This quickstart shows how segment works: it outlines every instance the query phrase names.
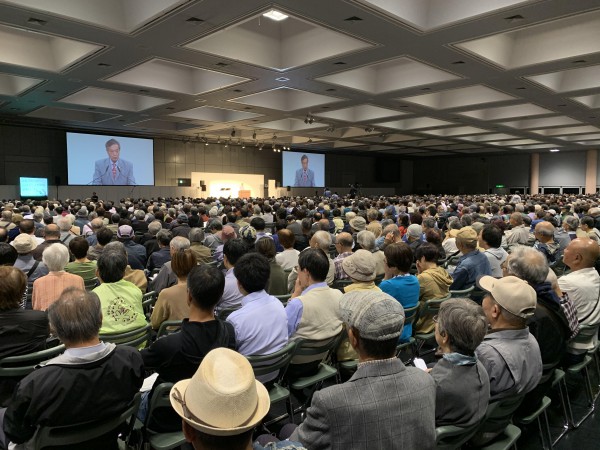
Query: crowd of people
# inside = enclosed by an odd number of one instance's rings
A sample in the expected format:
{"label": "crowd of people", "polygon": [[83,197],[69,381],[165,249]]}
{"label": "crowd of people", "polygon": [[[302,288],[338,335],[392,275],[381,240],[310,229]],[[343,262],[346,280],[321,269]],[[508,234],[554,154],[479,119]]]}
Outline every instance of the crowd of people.
{"label": "crowd of people", "polygon": [[[309,448],[391,448],[435,448],[435,426],[471,427],[483,421],[489,403],[517,396],[525,398],[516,414],[527,414],[549,391],[548,375],[557,367],[578,364],[597,343],[600,320],[600,278],[597,267],[600,250],[600,199],[595,196],[517,195],[411,196],[360,198],[338,197],[248,199],[149,199],[37,201],[3,201],[0,225],[0,359],[40,351],[58,339],[66,351],[22,378],[0,378],[0,447],[30,442],[38,427],[67,425],[110,417],[127,408],[150,371],[158,374],[151,389],[143,393],[137,417],[145,421],[154,391],[163,382],[175,383],[171,394],[172,411],[164,411],[159,422],[164,432],[181,429],[195,448]],[[327,353],[294,356],[282,379],[278,370],[255,377],[246,356],[271,355],[297,340],[310,347],[337,343],[330,355],[335,362],[357,361],[349,380],[310,394],[293,390],[295,399],[309,406],[304,420],[283,439],[253,439],[253,431],[269,411],[268,389],[315,374]],[[180,330],[139,349],[104,342],[101,337],[141,329],[149,323],[156,332],[165,321],[181,321]],[[405,365],[397,356],[399,346],[407,348],[415,335],[427,335],[437,351],[427,370]],[[504,428],[505,422],[481,430],[472,440],[473,446],[491,442]],[[88,448],[114,448],[116,433],[108,433]],[[143,310],[142,296],[151,291],[158,297],[150,315]],[[434,315],[427,309],[428,300],[441,300]]]}

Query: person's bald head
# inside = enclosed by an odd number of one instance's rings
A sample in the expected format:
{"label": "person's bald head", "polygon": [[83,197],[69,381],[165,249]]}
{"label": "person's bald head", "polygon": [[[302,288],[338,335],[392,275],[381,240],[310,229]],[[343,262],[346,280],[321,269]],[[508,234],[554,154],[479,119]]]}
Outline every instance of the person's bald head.
{"label": "person's bald head", "polygon": [[588,238],[576,238],[570,242],[568,246],[565,248],[564,253],[563,260],[566,265],[574,271],[586,268],[594,267],[595,263],[600,253],[598,244],[594,241]]}
{"label": "person's bald head", "polygon": [[536,224],[534,233],[536,238],[541,242],[545,243],[553,241],[554,231],[555,233],[555,228],[549,221],[543,221]]}
{"label": "person's bald head", "polygon": [[339,233],[336,237],[336,242],[339,246],[338,248],[338,252],[341,253],[352,251],[353,238],[351,234],[346,232],[341,232],[343,233]]}
{"label": "person's bald head", "polygon": [[60,229],[58,225],[54,224],[50,224],[46,226],[44,230],[45,240],[55,240],[60,238]]}

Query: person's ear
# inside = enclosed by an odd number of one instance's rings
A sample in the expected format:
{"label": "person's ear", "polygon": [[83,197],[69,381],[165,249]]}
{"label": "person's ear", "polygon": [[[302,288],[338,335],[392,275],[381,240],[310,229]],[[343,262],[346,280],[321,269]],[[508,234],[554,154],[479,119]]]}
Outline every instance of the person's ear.
{"label": "person's ear", "polygon": [[358,337],[359,335],[358,330],[352,327],[348,327],[347,331],[348,333],[349,343],[351,344],[352,348],[357,349],[358,347]]}

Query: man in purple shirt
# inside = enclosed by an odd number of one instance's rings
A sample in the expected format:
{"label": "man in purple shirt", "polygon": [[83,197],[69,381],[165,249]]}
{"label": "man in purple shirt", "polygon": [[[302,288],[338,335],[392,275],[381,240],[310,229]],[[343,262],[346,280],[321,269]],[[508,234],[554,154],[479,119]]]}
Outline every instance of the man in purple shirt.
{"label": "man in purple shirt", "polygon": [[[241,308],[228,316],[227,321],[233,324],[235,330],[237,347],[238,352],[246,356],[251,355],[265,355],[278,351],[288,343],[287,318],[283,304],[276,298],[264,291],[270,276],[270,265],[268,259],[257,253],[247,253],[236,262],[234,272],[237,282],[239,291],[244,295]],[[272,380],[278,376],[276,372],[258,378],[264,383]]]}

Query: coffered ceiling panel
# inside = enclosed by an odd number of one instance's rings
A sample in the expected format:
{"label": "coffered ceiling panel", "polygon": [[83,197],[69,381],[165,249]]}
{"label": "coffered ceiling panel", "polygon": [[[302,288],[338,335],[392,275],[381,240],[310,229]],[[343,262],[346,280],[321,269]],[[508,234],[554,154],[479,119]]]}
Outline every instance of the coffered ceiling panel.
{"label": "coffered ceiling panel", "polygon": [[0,0],[0,120],[5,124],[204,142],[236,143],[338,153],[400,155],[410,158],[458,154],[490,154],[585,150],[600,147],[600,2],[593,0],[275,0]]}

